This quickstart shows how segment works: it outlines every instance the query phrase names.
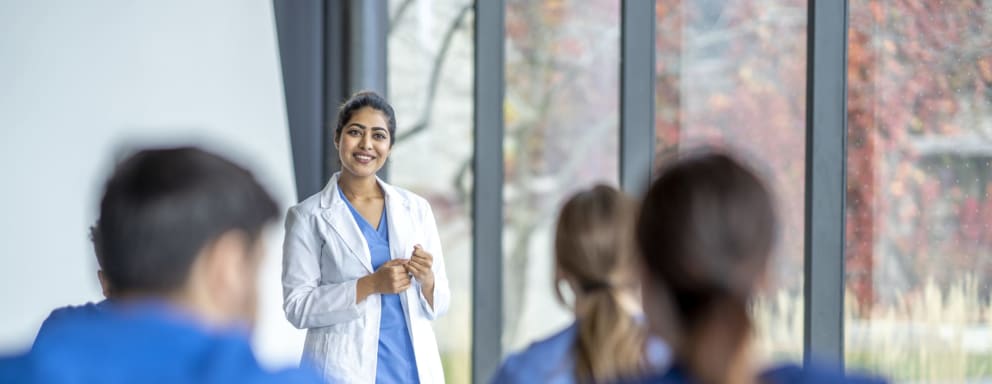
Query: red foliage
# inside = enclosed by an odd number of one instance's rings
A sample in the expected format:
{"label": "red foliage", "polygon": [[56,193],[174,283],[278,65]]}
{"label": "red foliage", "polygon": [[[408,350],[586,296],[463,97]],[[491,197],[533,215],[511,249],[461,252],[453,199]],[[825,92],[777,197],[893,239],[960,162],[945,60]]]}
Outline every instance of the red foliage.
{"label": "red foliage", "polygon": [[[879,297],[872,287],[879,252],[890,254],[910,267],[904,274],[910,290],[918,289],[928,277],[943,285],[967,272],[984,273],[985,280],[992,276],[992,271],[973,270],[988,254],[977,250],[976,245],[989,246],[992,239],[984,229],[992,222],[992,202],[980,193],[984,186],[961,193],[960,167],[970,161],[967,156],[948,157],[952,148],[938,152],[920,153],[918,144],[933,138],[966,137],[979,127],[961,125],[966,107],[988,103],[988,85],[992,79],[992,63],[988,54],[990,47],[984,8],[977,1],[859,0],[850,4],[848,56],[848,136],[847,257],[848,285],[863,308],[870,305]],[[924,166],[928,157],[945,158],[940,174]],[[941,203],[956,206],[948,213],[939,213]]]}

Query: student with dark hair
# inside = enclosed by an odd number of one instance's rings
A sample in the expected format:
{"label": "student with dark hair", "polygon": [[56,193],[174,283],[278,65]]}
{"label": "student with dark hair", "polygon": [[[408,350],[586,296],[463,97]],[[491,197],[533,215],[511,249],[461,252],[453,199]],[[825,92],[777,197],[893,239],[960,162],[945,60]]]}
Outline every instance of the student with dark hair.
{"label": "student with dark hair", "polygon": [[562,283],[567,284],[574,296],[573,309],[576,322],[557,334],[533,344],[523,351],[508,357],[493,379],[493,384],[555,383],[559,384],[609,382],[623,378],[636,377],[662,369],[668,360],[667,347],[657,338],[648,338],[645,325],[637,316],[639,310],[636,297],[638,286],[635,275],[632,228],[636,210],[635,203],[616,188],[601,185],[575,194],[561,207],[554,240],[555,272],[554,282],[559,301],[566,303],[560,288]]}
{"label": "student with dark hair", "polygon": [[106,184],[94,240],[102,266],[102,274],[115,296],[101,311],[70,311],[48,327],[45,337],[39,337],[29,354],[0,364],[0,377],[19,383],[318,383],[319,379],[307,371],[297,369],[273,373],[263,370],[253,356],[248,339],[254,320],[259,266],[264,256],[263,231],[277,216],[277,205],[250,172],[221,157],[193,148],[142,150],[119,164]]}
{"label": "student with dark hair", "polygon": [[845,376],[844,373],[810,364],[803,368],[793,365],[786,365],[762,372],[755,367],[749,346],[752,335],[751,321],[747,308],[759,282],[764,278],[777,231],[777,221],[770,192],[755,173],[727,154],[709,150],[699,150],[667,164],[651,187],[643,203],[636,231],[642,262],[643,306],[651,328],[669,343],[674,353],[674,365],[667,373],[641,381],[647,383],[751,384],[808,383],[871,383],[875,380]]}
{"label": "student with dark hair", "polygon": [[439,237],[431,207],[424,198],[379,180],[375,174],[386,162],[395,139],[396,121],[392,107],[380,96],[372,92],[358,92],[342,105],[338,114],[334,142],[339,154],[341,171],[332,176],[324,189],[290,209],[287,215],[283,265],[284,310],[289,321],[298,328],[307,329],[303,359],[318,369],[325,379],[359,383],[443,383],[444,376],[431,322],[447,311],[450,296]]}

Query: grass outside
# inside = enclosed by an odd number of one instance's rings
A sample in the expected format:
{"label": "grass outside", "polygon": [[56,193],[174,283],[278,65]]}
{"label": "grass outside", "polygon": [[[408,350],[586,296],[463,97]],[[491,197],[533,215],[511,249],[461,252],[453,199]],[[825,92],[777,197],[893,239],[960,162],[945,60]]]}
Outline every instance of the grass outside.
{"label": "grass outside", "polygon": [[[845,300],[845,365],[849,370],[870,372],[884,376],[897,382],[942,383],[992,382],[992,306],[988,293],[980,289],[973,278],[968,277],[949,287],[940,287],[930,282],[920,290],[900,299],[897,304],[885,306],[878,305],[860,314],[851,300]],[[765,363],[785,360],[801,362],[803,333],[803,303],[801,294],[781,291],[758,298],[752,308],[757,336],[757,341],[754,346]]]}

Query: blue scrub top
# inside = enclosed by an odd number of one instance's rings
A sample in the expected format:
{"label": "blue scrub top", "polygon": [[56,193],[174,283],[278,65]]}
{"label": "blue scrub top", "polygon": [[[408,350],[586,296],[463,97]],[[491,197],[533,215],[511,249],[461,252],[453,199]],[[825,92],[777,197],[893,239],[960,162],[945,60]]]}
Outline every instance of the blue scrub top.
{"label": "blue scrub top", "polygon": [[35,339],[35,344],[42,342],[50,337],[49,335],[53,329],[58,329],[58,324],[63,321],[71,321],[76,317],[87,317],[100,314],[107,310],[110,306],[109,301],[104,300],[97,303],[88,303],[78,306],[69,306],[56,309],[52,311],[42,324]]}
{"label": "blue scrub top", "polygon": [[[570,326],[547,338],[532,344],[524,350],[508,356],[490,382],[494,384],[573,384],[578,382],[575,377],[574,348],[578,332],[577,323],[573,322]],[[646,342],[645,359],[650,371],[663,371],[670,362],[670,352],[668,346],[662,340],[651,336]]]}
{"label": "blue scrub top", "polygon": [[[816,363],[811,363],[803,367],[792,364],[786,364],[767,370],[760,375],[760,382],[772,384],[885,384],[886,380],[880,378],[854,375],[848,375],[842,371],[833,369]],[[682,366],[676,365],[664,374],[633,381],[625,381],[624,384],[690,384],[698,382],[690,378]]]}
{"label": "blue scrub top", "polygon": [[[376,383],[415,383],[419,381],[415,357],[404,312],[399,294],[381,294],[381,313],[377,359]],[[387,213],[384,206],[378,228],[372,227],[352,205],[344,195],[342,190],[338,188],[340,196],[346,203],[368,244],[373,269],[377,270],[383,264],[391,259],[389,243]]]}
{"label": "blue scrub top", "polygon": [[209,328],[181,309],[162,301],[130,301],[125,303],[111,302],[59,309],[45,322],[45,327],[28,353],[16,357],[0,358],[0,383],[39,383],[52,384],[199,383],[203,384],[240,383],[276,383],[319,384],[321,379],[308,369],[291,369],[279,372],[268,372],[257,362],[250,347],[247,333],[242,329],[220,330]]}

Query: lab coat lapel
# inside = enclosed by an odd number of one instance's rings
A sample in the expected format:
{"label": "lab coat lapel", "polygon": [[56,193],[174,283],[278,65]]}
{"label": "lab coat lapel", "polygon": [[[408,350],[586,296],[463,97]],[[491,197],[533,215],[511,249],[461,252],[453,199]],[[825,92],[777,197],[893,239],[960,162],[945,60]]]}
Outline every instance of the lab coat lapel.
{"label": "lab coat lapel", "polygon": [[379,182],[385,194],[388,218],[390,253],[391,259],[409,259],[413,251],[412,244],[409,243],[410,236],[413,234],[412,217],[409,207],[409,201],[392,187],[381,180]]}
{"label": "lab coat lapel", "polygon": [[322,193],[322,204],[325,208],[321,216],[339,236],[343,241],[356,261],[362,264],[369,273],[374,272],[371,262],[371,256],[368,249],[368,245],[358,226],[345,202],[340,197],[337,186],[338,174],[334,174]]}

